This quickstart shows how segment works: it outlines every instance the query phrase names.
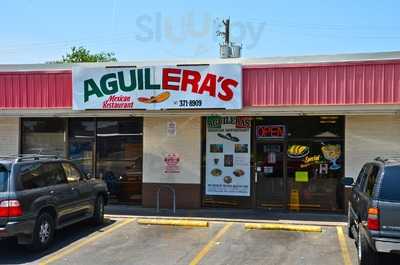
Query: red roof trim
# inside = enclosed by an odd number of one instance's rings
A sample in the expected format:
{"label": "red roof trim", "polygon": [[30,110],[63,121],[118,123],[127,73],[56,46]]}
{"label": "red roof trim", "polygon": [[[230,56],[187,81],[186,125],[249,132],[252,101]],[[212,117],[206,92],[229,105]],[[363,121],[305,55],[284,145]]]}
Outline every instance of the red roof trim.
{"label": "red roof trim", "polygon": [[327,62],[305,63],[293,63],[271,64],[265,64],[247,65],[243,65],[242,68],[245,69],[271,68],[290,68],[313,67],[318,67],[341,66],[354,66],[361,65],[388,64],[395,64],[400,63],[400,59],[395,59],[391,60],[373,60],[359,61],[337,62]]}

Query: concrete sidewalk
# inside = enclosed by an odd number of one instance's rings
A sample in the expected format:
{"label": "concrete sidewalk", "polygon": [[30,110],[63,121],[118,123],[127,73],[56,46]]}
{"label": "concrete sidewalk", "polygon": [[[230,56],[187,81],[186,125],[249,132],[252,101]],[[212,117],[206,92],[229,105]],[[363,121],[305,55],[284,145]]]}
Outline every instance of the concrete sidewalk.
{"label": "concrete sidewalk", "polygon": [[105,214],[121,217],[127,216],[161,218],[170,218],[202,220],[221,221],[246,222],[256,222],[296,224],[302,224],[330,226],[346,225],[346,216],[343,214],[299,212],[301,213],[285,211],[270,211],[263,209],[238,209],[216,208],[188,209],[177,209],[175,214],[170,210],[162,209],[158,214],[155,208],[144,208],[140,206],[122,205],[108,205],[105,209]]}

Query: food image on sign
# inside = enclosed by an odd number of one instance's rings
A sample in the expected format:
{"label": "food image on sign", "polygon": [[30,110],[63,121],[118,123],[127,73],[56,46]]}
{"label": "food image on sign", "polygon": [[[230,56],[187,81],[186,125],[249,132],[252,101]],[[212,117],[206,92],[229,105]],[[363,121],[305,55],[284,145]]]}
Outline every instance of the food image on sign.
{"label": "food image on sign", "polygon": [[227,134],[220,133],[216,134],[218,135],[218,137],[234,142],[239,142],[240,140],[239,138],[231,135],[231,133],[225,133]]}
{"label": "food image on sign", "polygon": [[234,159],[233,160],[233,155],[224,155],[224,167],[233,167]]}
{"label": "food image on sign", "polygon": [[302,158],[308,155],[310,150],[308,146],[300,145],[291,145],[288,149],[288,157],[293,158]]}
{"label": "food image on sign", "polygon": [[338,144],[328,144],[321,147],[321,150],[323,154],[326,159],[332,162],[332,164],[329,168],[332,170],[336,170],[341,168],[341,166],[336,163],[336,160],[340,158],[341,154],[341,146]]}
{"label": "food image on sign", "polygon": [[230,176],[225,176],[224,178],[224,182],[228,184],[230,184],[232,181],[232,177]]}
{"label": "food image on sign", "polygon": [[247,153],[248,151],[248,144],[235,144],[235,153]]}
{"label": "food image on sign", "polygon": [[246,173],[241,169],[237,169],[233,171],[233,173],[236,177],[240,177],[244,175]]}
{"label": "food image on sign", "polygon": [[223,153],[223,144],[210,144],[210,153]]}
{"label": "food image on sign", "polygon": [[211,170],[211,175],[214,176],[221,176],[222,172],[220,169],[216,168],[215,168]]}
{"label": "food image on sign", "polygon": [[139,97],[138,100],[139,102],[146,103],[159,103],[163,102],[169,98],[170,97],[170,93],[168,92],[163,92],[156,96],[146,97]]}

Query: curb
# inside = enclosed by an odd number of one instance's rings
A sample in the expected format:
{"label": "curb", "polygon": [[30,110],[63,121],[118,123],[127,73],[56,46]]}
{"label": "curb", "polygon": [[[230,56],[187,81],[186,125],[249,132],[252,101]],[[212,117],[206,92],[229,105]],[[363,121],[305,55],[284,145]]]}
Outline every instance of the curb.
{"label": "curb", "polygon": [[208,221],[192,220],[186,220],[182,219],[178,220],[174,219],[157,219],[143,218],[137,220],[137,223],[143,225],[164,225],[177,226],[196,227],[208,227],[209,225]]}
{"label": "curb", "polygon": [[277,224],[300,225],[309,225],[329,227],[344,226],[348,224],[345,222],[340,222],[318,221],[291,220],[272,220],[264,219],[266,220],[244,219],[240,219],[218,218],[194,217],[189,217],[167,216],[157,216],[135,215],[127,215],[109,214],[104,215],[109,218],[116,218],[120,219],[127,218],[155,219],[160,220],[190,220],[197,221],[218,222],[222,222],[245,223],[254,223],[256,222],[262,224]]}
{"label": "curb", "polygon": [[281,224],[273,223],[245,223],[245,229],[269,230],[282,230],[286,231],[303,232],[318,232],[318,233],[322,232],[322,230],[320,226],[300,225]]}

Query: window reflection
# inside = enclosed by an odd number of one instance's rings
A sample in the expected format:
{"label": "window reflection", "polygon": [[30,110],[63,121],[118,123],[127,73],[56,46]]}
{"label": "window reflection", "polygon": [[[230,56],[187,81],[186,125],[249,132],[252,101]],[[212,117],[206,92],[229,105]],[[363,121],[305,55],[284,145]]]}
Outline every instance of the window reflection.
{"label": "window reflection", "polygon": [[64,130],[64,119],[60,118],[36,118],[34,119],[22,119],[22,153],[27,154],[37,154],[56,155],[64,158],[65,153]]}
{"label": "window reflection", "polygon": [[129,202],[141,202],[142,174],[142,152],[143,148],[142,143],[142,119],[125,118],[127,119],[104,119],[98,120],[97,135],[97,171],[100,177],[104,179],[107,184],[112,199],[116,201]]}
{"label": "window reflection", "polygon": [[[300,206],[306,208],[315,208],[329,210],[334,210],[343,208],[343,190],[339,181],[343,177],[344,171],[343,163],[344,163],[342,150],[343,142],[338,140],[334,141],[315,140],[313,141],[289,141],[288,148],[288,186],[289,190],[297,190],[299,195]],[[295,153],[296,149],[305,150],[304,152]]]}
{"label": "window reflection", "polygon": [[95,119],[69,119],[69,158],[86,174],[94,175],[93,168],[93,157],[95,137]]}

